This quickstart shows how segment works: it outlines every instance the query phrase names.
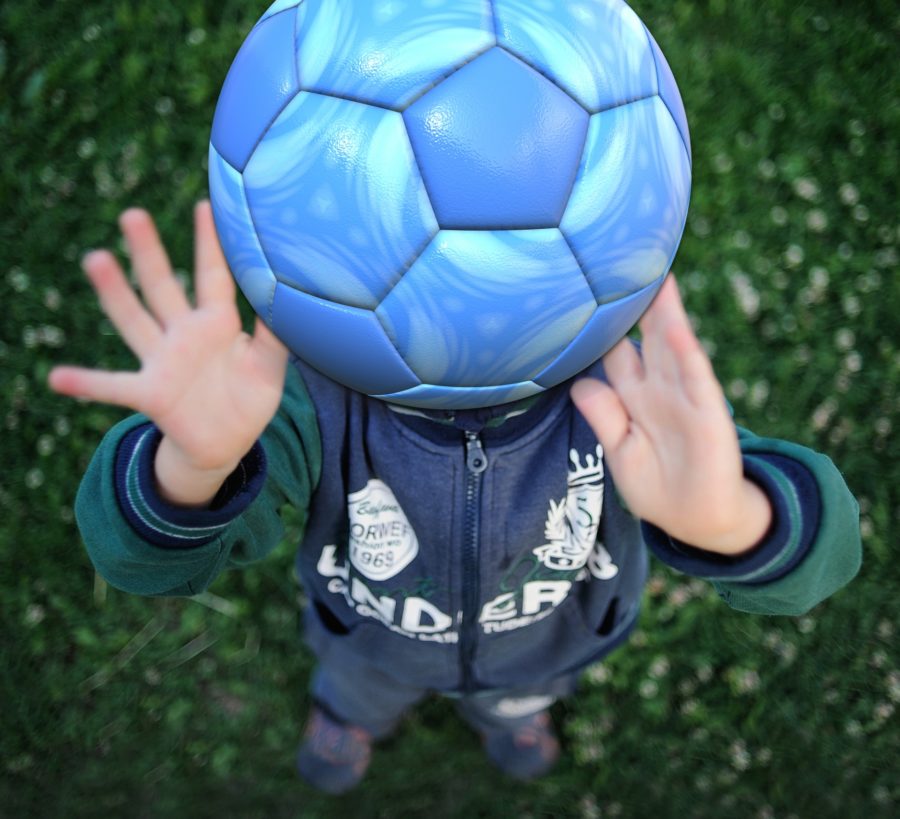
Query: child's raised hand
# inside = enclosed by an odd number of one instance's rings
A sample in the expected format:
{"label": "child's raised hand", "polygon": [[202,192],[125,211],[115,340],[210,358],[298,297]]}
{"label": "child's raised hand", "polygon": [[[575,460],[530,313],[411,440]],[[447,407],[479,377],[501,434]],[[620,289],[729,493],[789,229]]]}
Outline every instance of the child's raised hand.
{"label": "child's raised hand", "polygon": [[129,209],[119,218],[144,301],[142,305],[111,252],[100,250],[87,255],[82,264],[108,317],[142,364],[138,372],[112,372],[67,366],[53,368],[48,379],[50,387],[59,393],[128,407],[148,415],[165,434],[157,458],[157,477],[161,458],[185,475],[229,473],[252,446],[276,412],[283,391],[288,351],[258,318],[253,337],[243,332],[235,301],[236,289],[217,239],[209,203],[204,201],[195,208],[195,260],[196,306],[192,306],[174,274],[151,217],[143,210]]}
{"label": "child's raised hand", "polygon": [[762,490],[743,477],[742,462],[736,432],[709,358],[695,336],[681,302],[674,276],[670,274],[639,324],[642,334],[642,357],[626,337],[603,357],[608,385],[594,379],[581,379],[572,387],[572,398],[599,438],[616,486],[632,513],[664,530],[672,537],[696,547],[731,555],[749,549],[765,534],[771,520],[771,505]]}

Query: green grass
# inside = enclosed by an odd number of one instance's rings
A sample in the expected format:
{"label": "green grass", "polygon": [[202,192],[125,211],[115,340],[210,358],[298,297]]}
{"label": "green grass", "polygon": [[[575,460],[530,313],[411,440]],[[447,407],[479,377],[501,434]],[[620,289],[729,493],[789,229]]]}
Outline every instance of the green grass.
{"label": "green grass", "polygon": [[205,150],[218,89],[234,54],[264,5],[232,2],[8,2],[0,7],[0,281],[3,309],[0,366],[3,479],[0,485],[0,696],[0,816],[368,816],[795,817],[896,815],[900,792],[898,609],[898,453],[894,440],[900,403],[898,174],[900,14],[889,0],[860,3],[641,0],[634,5],[664,49],[681,86],[692,130],[695,181],[687,229],[675,266],[688,304],[742,426],[824,450],[840,466],[861,504],[865,564],[854,583],[802,618],[757,618],[729,611],[707,587],[655,564],[640,628],[629,645],[586,674],[583,694],[556,708],[567,751],[557,773],[524,787],[496,777],[446,701],[429,700],[379,752],[364,788],[337,801],[318,795],[294,779],[292,757],[307,706],[305,687],[312,659],[297,641],[297,590],[291,575],[291,543],[258,568],[222,576],[202,600],[145,600],[109,589],[94,576],[73,523],[72,503],[79,478],[101,435],[122,413],[56,398],[43,386],[49,366],[62,360],[128,368],[134,363],[103,318],[77,265],[86,248],[119,245],[114,219],[125,206],[141,203],[156,215],[177,266],[190,269],[190,206],[205,193]]}

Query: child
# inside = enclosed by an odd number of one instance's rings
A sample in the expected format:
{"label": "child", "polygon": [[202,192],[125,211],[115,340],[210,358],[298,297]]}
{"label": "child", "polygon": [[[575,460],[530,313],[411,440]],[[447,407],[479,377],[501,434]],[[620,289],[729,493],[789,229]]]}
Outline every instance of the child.
{"label": "child", "polygon": [[572,693],[578,671],[624,641],[635,623],[647,569],[645,541],[659,558],[682,572],[710,579],[728,605],[748,612],[798,615],[848,583],[861,565],[857,505],[831,460],[800,446],[735,429],[713,369],[690,327],[671,275],[641,321],[642,347],[623,339],[579,380],[518,403],[479,410],[440,412],[393,406],[343,388],[290,356],[259,319],[253,337],[242,332],[233,283],[216,238],[209,203],[196,208],[196,308],[176,282],[150,216],[138,210],[125,211],[120,222],[147,307],[141,305],[111,253],[91,252],[83,262],[103,308],[143,366],[138,373],[110,373],[71,367],[55,368],[48,382],[58,392],[126,406],[139,412],[108,432],[80,487],[76,504],[78,523],[95,567],[113,586],[142,595],[193,595],[205,589],[223,569],[263,558],[282,537],[278,508],[289,502],[304,513],[305,533],[296,562],[311,603],[304,615],[307,637],[320,662],[312,680],[313,708],[297,758],[299,773],[325,792],[343,792],[360,781],[368,764],[373,740],[391,733],[405,710],[431,690],[454,696],[463,717],[481,734],[489,758],[509,775],[526,779],[548,772],[560,751],[546,709],[560,696]]}

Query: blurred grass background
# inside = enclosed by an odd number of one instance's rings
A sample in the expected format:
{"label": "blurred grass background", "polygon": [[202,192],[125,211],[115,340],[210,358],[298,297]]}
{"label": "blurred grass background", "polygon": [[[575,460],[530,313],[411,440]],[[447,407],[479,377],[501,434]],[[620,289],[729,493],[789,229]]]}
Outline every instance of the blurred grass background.
{"label": "blurred grass background", "polygon": [[694,173],[691,213],[675,267],[688,306],[742,426],[824,450],[839,464],[861,505],[865,564],[855,582],[802,618],[753,617],[730,611],[706,586],[655,564],[640,628],[629,645],[586,673],[582,695],[555,709],[567,750],[555,774],[527,787],[502,779],[486,763],[475,739],[442,700],[426,702],[377,754],[365,786],[340,800],[319,796],[294,778],[293,753],[304,719],[310,658],[297,642],[297,590],[291,575],[292,543],[257,568],[220,577],[207,595],[191,600],[150,600],[124,595],[95,578],[73,523],[72,503],[80,475],[103,432],[123,413],[56,398],[44,385],[49,366],[63,360],[117,369],[134,363],[98,308],[77,263],[87,248],[119,245],[115,216],[136,203],[155,214],[177,267],[191,269],[191,205],[206,194],[206,147],[217,93],[232,58],[265,2],[8,2],[0,5],[0,290],[3,307],[0,366],[3,473],[0,485],[0,698],[0,815],[13,817],[354,816],[796,817],[897,815],[900,687],[897,544],[899,470],[894,440],[900,399],[898,158],[900,9],[891,1],[636,0],[633,5],[661,43],[681,87],[692,130]]}

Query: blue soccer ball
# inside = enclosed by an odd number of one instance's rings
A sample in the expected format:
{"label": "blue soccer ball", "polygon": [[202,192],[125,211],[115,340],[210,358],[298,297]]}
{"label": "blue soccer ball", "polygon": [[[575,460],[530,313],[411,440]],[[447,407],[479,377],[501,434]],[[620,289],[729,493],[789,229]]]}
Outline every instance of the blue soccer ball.
{"label": "blue soccer ball", "polygon": [[541,392],[587,368],[632,328],[658,292],[681,239],[688,207],[691,172],[689,136],[684,109],[673,75],[654,39],[634,12],[620,0],[372,0],[278,0],[253,28],[229,69],[215,112],[209,155],[210,192],[217,228],[231,271],[253,308],[292,351],[321,372],[355,390],[410,407],[459,409],[501,404]]}

